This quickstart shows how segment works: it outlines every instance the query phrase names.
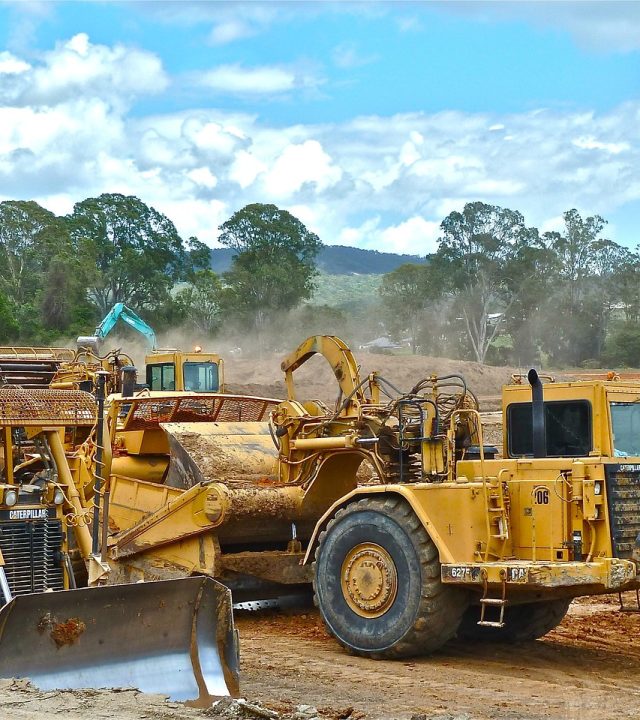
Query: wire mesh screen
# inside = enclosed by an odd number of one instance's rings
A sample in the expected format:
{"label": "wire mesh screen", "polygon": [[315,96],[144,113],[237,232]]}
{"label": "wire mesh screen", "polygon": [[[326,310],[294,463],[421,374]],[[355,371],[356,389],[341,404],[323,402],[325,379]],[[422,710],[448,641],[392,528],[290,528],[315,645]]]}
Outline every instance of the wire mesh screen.
{"label": "wire mesh screen", "polygon": [[161,423],[174,422],[234,422],[267,420],[271,411],[281,402],[275,399],[225,394],[221,395],[194,396],[157,398],[132,398],[125,402],[131,404],[131,408],[123,424],[123,430],[142,430],[154,428]]}
{"label": "wire mesh screen", "polygon": [[34,426],[49,425],[72,426],[91,426],[95,424],[97,414],[95,400],[91,394],[82,391],[38,389],[24,389],[9,387],[0,387],[0,426]]}

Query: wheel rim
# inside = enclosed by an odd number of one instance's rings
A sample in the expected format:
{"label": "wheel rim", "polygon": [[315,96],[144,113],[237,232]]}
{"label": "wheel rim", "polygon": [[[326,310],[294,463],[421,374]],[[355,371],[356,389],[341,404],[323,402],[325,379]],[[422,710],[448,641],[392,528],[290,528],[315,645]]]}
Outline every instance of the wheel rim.
{"label": "wheel rim", "polygon": [[376,618],[388,611],[395,601],[397,593],[397,573],[395,564],[389,553],[382,547],[373,543],[361,543],[352,548],[343,561],[341,573],[341,586],[344,598],[351,609],[361,617]]}

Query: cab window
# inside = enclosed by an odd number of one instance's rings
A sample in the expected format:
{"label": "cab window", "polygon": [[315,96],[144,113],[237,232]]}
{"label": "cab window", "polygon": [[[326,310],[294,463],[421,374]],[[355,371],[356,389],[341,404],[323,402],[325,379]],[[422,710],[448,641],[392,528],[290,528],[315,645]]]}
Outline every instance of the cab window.
{"label": "cab window", "polygon": [[184,387],[185,391],[200,392],[217,392],[219,389],[218,366],[215,362],[209,361],[207,362],[185,362],[183,366],[183,371]]}
{"label": "cab window", "polygon": [[175,390],[175,371],[173,363],[157,364],[147,366],[147,383],[152,391],[170,391]]}
{"label": "cab window", "polygon": [[639,403],[613,402],[610,404],[611,409],[611,415],[613,436],[614,456],[619,457],[636,456],[640,456],[640,407]]}
{"label": "cab window", "polygon": [[[591,404],[585,400],[572,400],[570,401],[554,401],[544,402],[545,414],[545,429],[547,457],[580,457],[588,455],[592,448],[592,421]],[[517,403],[507,406],[507,432],[509,457],[533,456],[533,438],[532,403]]]}

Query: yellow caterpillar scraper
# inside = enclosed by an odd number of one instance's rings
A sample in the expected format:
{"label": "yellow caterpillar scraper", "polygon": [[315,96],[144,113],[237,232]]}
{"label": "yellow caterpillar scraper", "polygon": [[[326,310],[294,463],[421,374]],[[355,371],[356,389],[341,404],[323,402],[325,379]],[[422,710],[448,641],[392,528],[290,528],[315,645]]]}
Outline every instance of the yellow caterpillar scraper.
{"label": "yellow caterpillar scraper", "polygon": [[171,699],[206,706],[214,697],[238,693],[238,652],[230,590],[210,578],[195,577],[131,584],[102,585],[75,590],[77,574],[87,566],[90,584],[107,580],[110,570],[102,555],[93,507],[78,495],[67,461],[92,432],[96,421],[95,399],[90,395],[79,391],[0,389],[0,677],[28,677],[40,689],[135,687],[146,692],[166,693]]}

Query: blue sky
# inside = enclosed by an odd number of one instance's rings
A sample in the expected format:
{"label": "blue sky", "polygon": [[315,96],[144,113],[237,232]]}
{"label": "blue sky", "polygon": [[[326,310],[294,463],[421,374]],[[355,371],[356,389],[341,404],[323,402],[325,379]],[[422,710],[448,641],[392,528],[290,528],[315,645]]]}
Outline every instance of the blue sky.
{"label": "blue sky", "polygon": [[607,236],[634,248],[640,196],[640,3],[636,2],[407,2],[307,3],[158,2],[0,2],[0,199],[35,199],[56,212],[68,212],[76,201],[101,192],[134,193],[170,216],[182,232],[215,244],[218,225],[248,202],[272,202],[295,213],[326,242],[422,254],[434,250],[442,217],[470,201],[482,200],[522,211],[528,223],[544,229],[560,228],[562,211],[575,207],[585,214],[599,213],[609,221]]}

